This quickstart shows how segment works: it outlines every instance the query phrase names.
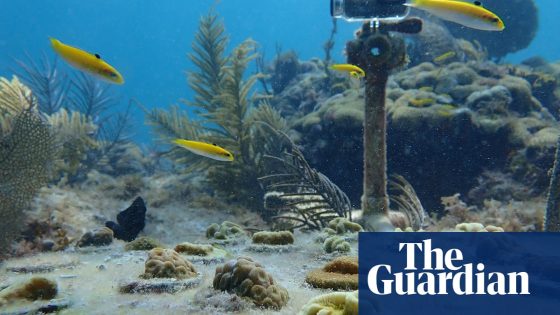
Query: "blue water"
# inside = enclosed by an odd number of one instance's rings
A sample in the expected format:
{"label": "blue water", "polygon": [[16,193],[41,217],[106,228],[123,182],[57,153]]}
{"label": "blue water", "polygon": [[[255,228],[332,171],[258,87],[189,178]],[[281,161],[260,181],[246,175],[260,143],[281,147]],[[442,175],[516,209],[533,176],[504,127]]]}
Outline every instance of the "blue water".
{"label": "blue water", "polygon": [[[125,77],[126,85],[114,87],[121,96],[123,108],[129,98],[134,98],[149,107],[165,107],[183,98],[190,98],[192,94],[186,83],[185,71],[192,69],[187,57],[200,18],[216,3],[212,0],[172,0],[160,1],[138,0],[106,0],[88,1],[66,0],[20,0],[16,1],[0,0],[0,76],[12,77],[13,58],[23,59],[26,53],[38,58],[44,52],[53,57],[48,40],[49,35],[62,41],[99,54],[117,68]],[[227,31],[231,36],[231,47],[249,36],[259,42],[269,59],[274,56],[277,43],[285,50],[293,49],[304,59],[323,56],[322,46],[328,37],[331,26],[328,0],[223,0],[216,5],[216,9],[225,22]],[[536,0],[540,13],[540,25],[537,37],[529,48],[508,57],[508,61],[517,62],[531,56],[539,55],[549,60],[560,60],[560,41],[550,40],[557,35],[552,31],[560,27],[560,7],[557,0]],[[357,25],[340,22],[334,52],[334,60],[343,61],[342,51],[345,40],[351,37]],[[150,135],[144,123],[141,111],[135,108],[134,121],[136,140],[147,140]]]}

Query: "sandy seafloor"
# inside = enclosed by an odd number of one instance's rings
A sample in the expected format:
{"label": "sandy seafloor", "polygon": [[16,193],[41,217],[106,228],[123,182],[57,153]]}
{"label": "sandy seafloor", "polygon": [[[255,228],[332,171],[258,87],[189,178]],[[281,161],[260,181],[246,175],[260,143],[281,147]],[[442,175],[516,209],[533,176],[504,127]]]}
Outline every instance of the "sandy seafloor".
{"label": "sandy seafloor", "polygon": [[[173,294],[121,294],[118,290],[119,283],[135,280],[144,272],[144,263],[147,257],[147,251],[124,251],[125,242],[116,239],[110,246],[90,250],[76,249],[72,246],[62,252],[41,253],[26,257],[8,260],[0,268],[0,283],[4,285],[31,277],[31,275],[11,272],[5,269],[16,266],[53,265],[73,265],[68,267],[57,268],[53,271],[33,274],[55,280],[60,290],[57,297],[70,301],[70,306],[58,314],[225,314],[225,309],[209,305],[205,301],[204,295],[213,292],[212,282],[217,264],[206,265],[200,261],[192,261],[202,278],[202,282],[199,286]],[[325,254],[321,243],[314,242],[319,232],[295,232],[295,244],[288,249],[269,252],[250,251],[251,239],[236,245],[223,245],[231,257],[248,256],[261,263],[277,282],[288,290],[290,297],[288,304],[279,311],[259,309],[251,303],[241,303],[245,309],[234,313],[245,314],[297,314],[310,298],[329,291],[316,289],[304,283],[305,275],[309,270],[320,267],[337,255]],[[176,202],[148,210],[146,228],[142,234],[158,239],[170,248],[184,241],[205,244],[211,243],[204,235],[208,224],[228,220],[245,225],[249,222],[262,222],[255,213],[247,212],[232,212],[227,209],[213,209],[193,208],[181,203]],[[108,198],[94,191],[82,194],[57,188],[51,188],[43,191],[37,202],[45,208],[54,209],[55,215],[65,216],[65,220],[86,228],[98,226],[105,218],[116,215],[117,209],[124,209],[129,202]],[[12,304],[1,310],[0,314],[12,314],[32,307],[33,303]],[[231,295],[215,292],[213,300],[223,299],[223,305],[234,308],[233,302],[239,304],[239,299],[232,299]],[[357,243],[354,242],[348,255],[357,255]],[[82,208],[81,213],[76,211],[73,206]],[[262,230],[267,227],[261,223]],[[95,199],[96,206],[91,206]],[[199,298],[194,296],[199,292]]]}

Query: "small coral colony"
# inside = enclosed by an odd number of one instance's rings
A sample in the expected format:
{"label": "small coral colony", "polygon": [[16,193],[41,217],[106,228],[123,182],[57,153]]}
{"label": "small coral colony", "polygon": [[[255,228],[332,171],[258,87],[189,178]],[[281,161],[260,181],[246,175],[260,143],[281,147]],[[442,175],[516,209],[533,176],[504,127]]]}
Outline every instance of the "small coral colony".
{"label": "small coral colony", "polygon": [[[484,232],[549,230],[544,219],[554,221],[554,209],[545,209],[549,178],[560,128],[560,65],[535,57],[517,65],[496,62],[504,55],[528,46],[536,29],[528,29],[498,1],[491,1],[495,14],[477,2],[418,0],[405,3],[424,19],[422,33],[407,36],[407,64],[392,73],[386,92],[390,211],[388,219],[376,225],[366,224],[359,206],[362,191],[364,82],[369,74],[357,65],[332,61],[336,21],[325,47],[325,58],[300,61],[295,53],[280,51],[268,62],[253,40],[245,40],[232,49],[222,21],[214,12],[202,17],[189,58],[197,70],[188,74],[188,83],[195,96],[182,107],[155,108],[132,101],[124,112],[108,114],[118,101],[113,92],[126,79],[104,56],[83,50],[51,37],[50,44],[59,59],[18,60],[14,78],[0,80],[0,256],[0,313],[53,312],[82,313],[102,307],[107,314],[125,309],[140,313],[161,312],[162,305],[172,313],[281,312],[287,314],[357,314],[358,288],[357,236],[360,231],[445,231]],[[131,110],[142,109],[160,147],[142,147],[129,140]],[[531,0],[517,0],[527,19],[536,18],[536,8]],[[487,44],[483,38],[490,30],[504,33]]]}

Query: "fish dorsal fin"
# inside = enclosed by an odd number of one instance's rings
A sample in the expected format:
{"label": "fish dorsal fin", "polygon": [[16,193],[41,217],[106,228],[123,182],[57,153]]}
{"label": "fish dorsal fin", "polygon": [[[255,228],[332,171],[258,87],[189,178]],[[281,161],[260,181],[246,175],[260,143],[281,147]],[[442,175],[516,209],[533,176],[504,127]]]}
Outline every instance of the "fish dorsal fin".
{"label": "fish dorsal fin", "polygon": [[99,54],[95,54],[95,56],[97,59],[101,59],[101,56]]}
{"label": "fish dorsal fin", "polygon": [[474,1],[473,3],[474,5],[482,7],[483,6],[481,2],[479,1]]}

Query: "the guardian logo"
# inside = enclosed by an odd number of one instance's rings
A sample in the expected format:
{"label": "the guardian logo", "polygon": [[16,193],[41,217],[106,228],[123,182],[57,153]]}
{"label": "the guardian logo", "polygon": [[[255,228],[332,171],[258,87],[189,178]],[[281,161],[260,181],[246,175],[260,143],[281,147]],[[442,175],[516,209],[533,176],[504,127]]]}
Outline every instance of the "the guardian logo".
{"label": "the guardian logo", "polygon": [[529,276],[528,272],[492,272],[485,270],[484,262],[464,262],[462,250],[454,248],[445,251],[440,248],[432,248],[432,239],[426,239],[421,242],[403,242],[398,244],[399,253],[406,256],[406,265],[404,270],[394,270],[390,264],[377,264],[370,268],[367,277],[367,285],[372,293],[379,296],[395,294],[400,296],[407,295],[446,295],[450,294],[461,295],[530,295]]}

